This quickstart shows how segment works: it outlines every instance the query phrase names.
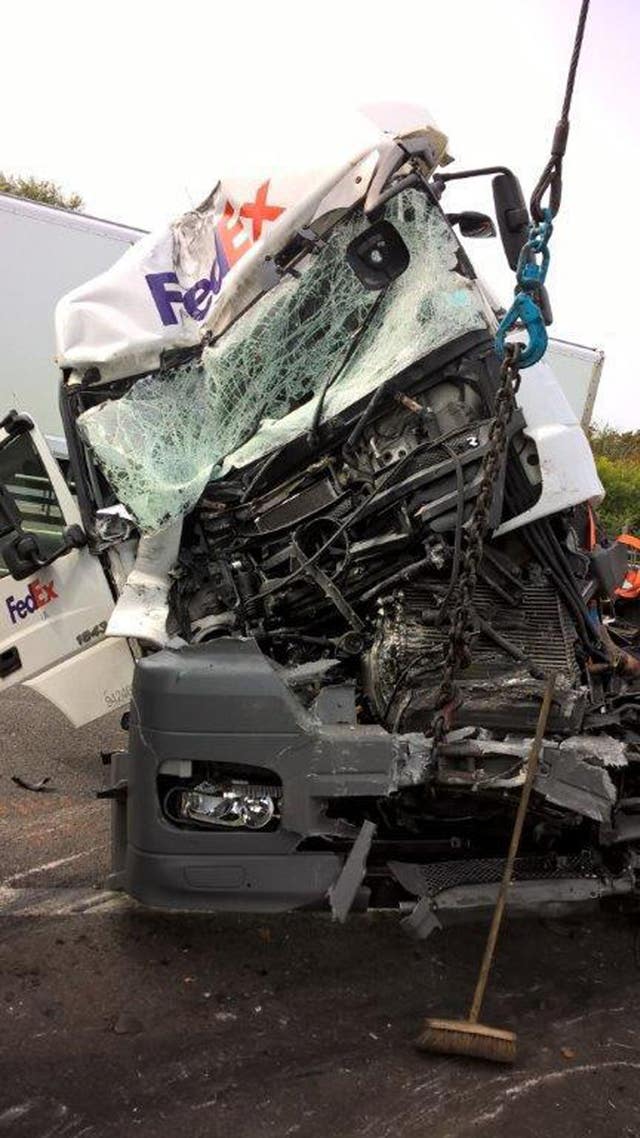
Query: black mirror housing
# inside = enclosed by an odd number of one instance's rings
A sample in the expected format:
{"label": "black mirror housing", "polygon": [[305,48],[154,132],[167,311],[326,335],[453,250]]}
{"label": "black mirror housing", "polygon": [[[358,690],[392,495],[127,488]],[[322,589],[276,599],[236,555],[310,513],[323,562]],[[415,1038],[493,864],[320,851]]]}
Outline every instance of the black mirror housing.
{"label": "black mirror housing", "polygon": [[30,532],[15,528],[13,534],[0,546],[0,551],[10,575],[16,580],[24,580],[40,568],[44,567],[73,550],[83,547],[87,541],[85,533],[80,525],[71,525],[64,532],[62,545],[48,555],[43,555],[36,536]]}
{"label": "black mirror housing", "polygon": [[10,575],[16,580],[22,580],[31,575],[42,563],[40,559],[40,552],[37,541],[34,535],[17,531],[13,536],[3,543],[1,550],[2,556]]}
{"label": "black mirror housing", "polygon": [[495,208],[501,239],[507,260],[511,269],[516,270],[520,253],[528,238],[529,226],[529,216],[527,207],[518,178],[510,171],[504,171],[493,178],[492,185]]}

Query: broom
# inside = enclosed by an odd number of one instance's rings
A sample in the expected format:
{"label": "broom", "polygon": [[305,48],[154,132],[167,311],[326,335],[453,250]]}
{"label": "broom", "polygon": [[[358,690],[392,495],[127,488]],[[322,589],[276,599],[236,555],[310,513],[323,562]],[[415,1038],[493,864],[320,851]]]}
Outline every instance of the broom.
{"label": "broom", "polygon": [[506,861],[470,1011],[467,1020],[426,1019],[415,1045],[421,1050],[476,1057],[499,1062],[511,1063],[516,1058],[516,1033],[478,1023],[499,932],[531,792],[537,771],[540,752],[555,689],[555,676],[547,680],[537,723],[536,733],[528,755],[525,779],[523,784]]}

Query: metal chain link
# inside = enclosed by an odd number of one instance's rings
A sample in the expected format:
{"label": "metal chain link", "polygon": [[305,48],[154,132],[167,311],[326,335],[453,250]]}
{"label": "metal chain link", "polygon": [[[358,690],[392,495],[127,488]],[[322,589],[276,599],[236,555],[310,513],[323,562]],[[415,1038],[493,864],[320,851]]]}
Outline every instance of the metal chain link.
{"label": "metal chain link", "polygon": [[[496,396],[493,422],[490,428],[487,448],[482,463],[479,490],[467,528],[464,556],[452,599],[448,647],[444,658],[442,677],[436,696],[435,705],[438,710],[453,702],[456,693],[455,675],[458,668],[463,669],[472,661],[470,644],[472,632],[471,611],[485,539],[488,531],[495,488],[501,469],[508,442],[508,427],[516,406],[515,397],[520,381],[518,360],[523,344],[511,343],[506,346],[500,372],[500,382]],[[446,717],[442,713],[434,719],[433,730],[435,738],[441,738],[447,728]]]}
{"label": "metal chain link", "polygon": [[[455,679],[456,669],[468,667],[471,661],[471,611],[485,540],[489,527],[494,491],[508,443],[508,425],[515,407],[515,396],[520,380],[519,367],[529,366],[541,357],[546,347],[546,331],[535,293],[543,285],[548,265],[548,241],[552,227],[551,220],[559,210],[562,190],[562,160],[566,151],[569,129],[569,115],[590,1],[582,0],[567,80],[561,116],[556,128],[550,158],[531,197],[531,211],[535,224],[531,227],[527,251],[518,268],[518,287],[514,303],[501,322],[496,337],[496,350],[502,361],[494,415],[481,471],[480,486],[466,532],[466,546],[461,568],[453,593],[448,646],[443,662],[442,678],[435,697],[436,714],[432,724],[434,746],[447,731],[456,697]],[[506,337],[519,320],[525,323],[529,340],[528,346],[506,342]],[[550,196],[549,206],[543,208],[542,199],[548,191]],[[536,254],[541,254],[541,263],[536,262]]]}

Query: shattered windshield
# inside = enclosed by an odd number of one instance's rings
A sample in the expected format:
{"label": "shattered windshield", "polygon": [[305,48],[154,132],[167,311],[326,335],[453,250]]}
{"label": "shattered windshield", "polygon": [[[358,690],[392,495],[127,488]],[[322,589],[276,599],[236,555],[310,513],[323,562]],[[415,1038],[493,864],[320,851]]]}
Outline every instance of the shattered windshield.
{"label": "shattered windshield", "polygon": [[467,331],[484,327],[486,320],[477,288],[458,269],[458,243],[438,208],[426,194],[409,189],[387,204],[386,215],[400,232],[412,256],[407,270],[381,293],[366,290],[344,258],[348,244],[370,224],[359,210],[340,221],[324,241],[272,290],[264,295],[194,362],[139,379],[124,396],[84,412],[78,419],[79,430],[116,494],[145,532],[155,531],[193,508],[208,481],[265,455],[310,428],[321,389],[335,375],[323,403],[322,419],[329,418],[368,394],[389,377]]}

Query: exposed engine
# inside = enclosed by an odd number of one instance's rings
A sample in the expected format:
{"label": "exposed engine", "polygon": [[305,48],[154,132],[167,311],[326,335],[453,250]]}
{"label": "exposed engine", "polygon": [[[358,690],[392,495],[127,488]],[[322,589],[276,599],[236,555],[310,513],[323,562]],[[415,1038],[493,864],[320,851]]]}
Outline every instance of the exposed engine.
{"label": "exposed engine", "polygon": [[[325,441],[305,439],[306,461],[287,472],[299,455],[273,454],[243,475],[210,484],[187,523],[172,597],[175,627],[187,640],[199,642],[224,633],[252,636],[275,662],[287,668],[317,665],[328,683],[351,681],[355,686],[359,722],[377,722],[394,731],[430,731],[430,693],[437,687],[449,633],[450,603],[459,571],[465,533],[486,448],[498,365],[491,344],[483,344],[445,367],[419,377],[410,385],[386,384],[350,421]],[[634,660],[614,645],[600,622],[600,602],[621,578],[623,563],[615,546],[586,551],[587,506],[530,524],[487,543],[473,600],[472,664],[460,677],[462,722],[503,730],[529,729],[532,715],[521,699],[528,684],[534,692],[545,673],[558,670],[583,698],[566,729],[576,730],[585,715],[629,685],[623,674],[634,671]],[[536,447],[523,435],[520,415],[512,422],[508,459],[492,505],[494,527],[531,507],[541,492]],[[502,712],[488,723],[486,701],[494,701],[499,686]],[[512,682],[521,676],[524,689]]]}
{"label": "exposed engine", "polygon": [[[457,358],[400,386],[391,382],[341,424],[331,424],[292,450],[271,455],[242,474],[210,484],[187,524],[172,599],[174,630],[195,643],[223,636],[253,637],[307,708],[318,710],[331,691],[343,704],[342,722],[377,725],[402,736],[430,736],[437,711],[435,700],[449,637],[450,607],[488,435],[498,365],[490,343],[484,341]],[[456,706],[447,710],[447,738],[433,751],[424,782],[380,800],[344,798],[329,804],[324,839],[340,843],[367,817],[378,825],[374,852],[422,861],[457,856],[443,882],[468,881],[458,860],[503,852],[529,737],[533,734],[545,675],[561,676],[548,730],[545,773],[546,803],[531,813],[522,872],[539,863],[557,875],[559,864],[586,867],[590,879],[603,855],[594,851],[606,829],[619,864],[616,823],[640,791],[634,757],[640,699],[639,662],[630,645],[602,622],[603,608],[625,569],[616,545],[588,547],[592,519],[585,505],[487,541],[474,595],[469,667],[458,674]],[[531,508],[541,491],[537,455],[518,414],[511,422],[508,455],[492,506],[494,527]]]}

